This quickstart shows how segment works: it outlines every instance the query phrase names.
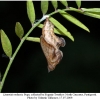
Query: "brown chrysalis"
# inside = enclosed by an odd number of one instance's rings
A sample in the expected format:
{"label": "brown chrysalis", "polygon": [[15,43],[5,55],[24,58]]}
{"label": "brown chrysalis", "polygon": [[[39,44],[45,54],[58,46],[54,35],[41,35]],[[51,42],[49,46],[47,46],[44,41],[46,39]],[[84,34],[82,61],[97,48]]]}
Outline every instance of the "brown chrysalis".
{"label": "brown chrysalis", "polygon": [[59,49],[60,45],[62,47],[64,47],[66,43],[65,42],[64,38],[56,36],[54,33],[54,25],[50,22],[48,18],[46,18],[46,22],[45,20],[44,25],[42,29],[42,34],[40,38],[40,43],[45,56],[47,60],[48,66],[48,70],[49,72],[54,70],[56,66],[61,60],[63,56],[62,50],[61,52]]}

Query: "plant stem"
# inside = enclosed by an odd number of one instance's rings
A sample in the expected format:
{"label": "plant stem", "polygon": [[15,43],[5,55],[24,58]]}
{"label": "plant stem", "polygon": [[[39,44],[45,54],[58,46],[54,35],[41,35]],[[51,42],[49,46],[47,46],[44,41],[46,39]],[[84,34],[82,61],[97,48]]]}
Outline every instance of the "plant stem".
{"label": "plant stem", "polygon": [[2,80],[0,87],[0,91],[1,93],[5,80],[7,75],[13,61],[16,55],[24,41],[21,41],[13,55],[12,58],[11,57],[7,67]]}
{"label": "plant stem", "polygon": [[2,80],[0,84],[0,93],[1,93],[5,80],[7,76],[9,70],[14,59],[22,45],[26,39],[36,26],[37,26],[44,20],[46,19],[43,19],[41,20],[34,25],[27,33],[22,39],[14,53],[10,59],[10,60],[7,67]]}

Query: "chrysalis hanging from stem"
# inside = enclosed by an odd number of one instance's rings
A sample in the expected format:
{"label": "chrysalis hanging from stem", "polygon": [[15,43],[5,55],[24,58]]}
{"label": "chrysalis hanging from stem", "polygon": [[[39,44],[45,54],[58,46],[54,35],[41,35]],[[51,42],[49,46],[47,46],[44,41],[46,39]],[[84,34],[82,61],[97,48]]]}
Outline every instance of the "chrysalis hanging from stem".
{"label": "chrysalis hanging from stem", "polygon": [[60,45],[62,47],[64,47],[66,43],[65,42],[64,38],[56,36],[54,33],[54,26],[49,20],[49,18],[46,18],[46,22],[45,20],[44,25],[42,30],[42,34],[40,38],[40,43],[45,56],[47,60],[48,66],[48,72],[49,72],[54,70],[57,64],[59,64],[59,63],[61,60],[63,56],[63,54],[61,50],[59,50]]}

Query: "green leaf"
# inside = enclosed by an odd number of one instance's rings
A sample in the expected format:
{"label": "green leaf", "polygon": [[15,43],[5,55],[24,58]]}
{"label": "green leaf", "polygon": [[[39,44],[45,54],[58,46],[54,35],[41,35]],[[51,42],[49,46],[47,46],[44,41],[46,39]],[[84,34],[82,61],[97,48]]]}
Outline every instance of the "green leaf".
{"label": "green leaf", "polygon": [[64,32],[68,30],[62,25],[62,24],[52,17],[49,18],[49,19],[54,25],[55,26],[60,30],[63,30]]}
{"label": "green leaf", "polygon": [[48,10],[48,6],[49,2],[47,1],[41,1],[41,10],[44,16],[46,14]]}
{"label": "green leaf", "polygon": [[15,32],[17,36],[21,39],[22,38],[24,34],[24,30],[21,24],[19,23],[21,22],[16,22],[15,28]]}
{"label": "green leaf", "polygon": [[35,19],[35,14],[34,5],[32,1],[27,1],[27,14],[29,19],[32,25],[34,23]]}
{"label": "green leaf", "polygon": [[2,47],[6,55],[10,58],[12,54],[12,47],[11,43],[9,39],[3,30],[0,30],[1,35],[1,39]]}
{"label": "green leaf", "polygon": [[65,7],[69,7],[68,6],[67,0],[60,0],[60,1]]}
{"label": "green leaf", "polygon": [[40,38],[34,37],[27,37],[26,40],[34,42],[40,42]]}
{"label": "green leaf", "polygon": [[100,12],[93,12],[87,11],[85,12],[83,12],[83,14],[86,13],[86,12],[98,15],[100,15]]}
{"label": "green leaf", "polygon": [[90,16],[91,17],[100,19],[100,8],[91,8],[87,9],[85,8],[81,8],[81,10],[71,7],[68,8],[71,8],[67,10],[70,11],[74,11],[80,13],[84,15]]}
{"label": "green leaf", "polygon": [[84,11],[93,12],[100,12],[100,8],[80,8]]}
{"label": "green leaf", "polygon": [[65,35],[71,39],[73,42],[74,40],[74,39],[72,35],[71,36],[70,32],[68,32],[66,28],[60,23],[55,19],[52,17],[49,18],[49,19],[54,25],[55,26],[59,29],[57,30],[59,30]]}
{"label": "green leaf", "polygon": [[55,10],[57,9],[58,5],[57,0],[53,1],[51,1],[52,4]]}
{"label": "green leaf", "polygon": [[89,9],[85,8],[83,8],[81,9],[85,12],[81,13],[83,14],[91,17],[100,19],[100,8],[87,8]]}
{"label": "green leaf", "polygon": [[79,9],[81,6],[81,0],[76,0],[76,3]]}
{"label": "green leaf", "polygon": [[82,23],[77,19],[71,15],[66,12],[62,10],[61,9],[59,13],[66,19],[74,24],[87,31],[90,32],[88,28]]}
{"label": "green leaf", "polygon": [[38,26],[39,28],[43,28],[43,24],[39,24]]}
{"label": "green leaf", "polygon": [[91,17],[100,19],[100,14],[93,13],[91,12],[92,13],[88,12],[84,12],[83,14]]}

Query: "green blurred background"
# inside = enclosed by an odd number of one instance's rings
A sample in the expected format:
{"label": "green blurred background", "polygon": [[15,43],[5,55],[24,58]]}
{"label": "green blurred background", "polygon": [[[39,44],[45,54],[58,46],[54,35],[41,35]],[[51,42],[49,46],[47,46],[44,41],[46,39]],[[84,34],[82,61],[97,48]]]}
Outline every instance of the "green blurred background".
{"label": "green blurred background", "polygon": [[[80,14],[75,12],[70,12],[70,15],[71,14],[82,22],[90,29],[90,33],[89,33],[78,27],[66,20],[60,15],[58,14],[52,16],[55,18],[65,26],[71,33],[74,36],[75,42],[72,42],[69,38],[62,36],[65,38],[66,42],[66,46],[60,49],[63,51],[64,56],[60,64],[58,65],[57,66],[55,70],[49,73],[48,74],[46,58],[43,53],[39,43],[32,42],[26,41],[24,43],[17,55],[12,65],[5,82],[2,92],[10,93],[21,92],[19,93],[25,92],[29,93],[34,92],[64,92],[68,93],[69,92],[100,92],[100,20],[86,16]],[[0,29],[3,29],[8,36],[12,44],[13,48],[13,52],[14,52],[20,41],[18,37],[15,34],[15,23],[19,21],[22,25],[24,29],[25,33],[30,29],[31,25],[27,16],[26,6],[26,2],[12,1],[7,1],[5,2],[0,2]],[[8,58],[2,56],[4,53],[2,49],[2,46],[0,46],[0,70],[2,75],[3,75],[9,60]],[[84,8],[99,8],[100,6],[100,1],[83,1],[81,7]],[[36,12],[36,18],[37,20],[41,18],[42,14],[39,1],[34,1],[34,4]],[[41,33],[41,29],[37,28],[31,33],[31,35],[29,36],[40,37]],[[76,2],[72,1],[68,1],[69,6],[77,8]],[[50,2],[48,13],[52,12],[54,9]],[[64,7],[59,1],[58,6],[58,8],[64,8]]]}

